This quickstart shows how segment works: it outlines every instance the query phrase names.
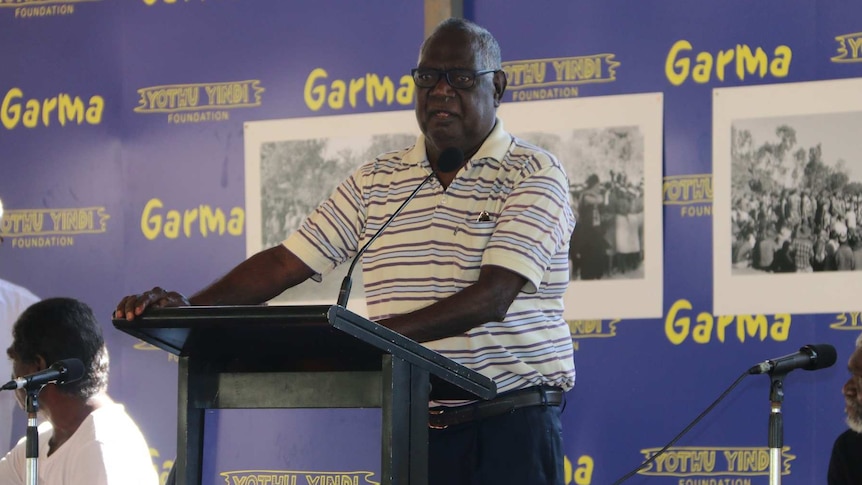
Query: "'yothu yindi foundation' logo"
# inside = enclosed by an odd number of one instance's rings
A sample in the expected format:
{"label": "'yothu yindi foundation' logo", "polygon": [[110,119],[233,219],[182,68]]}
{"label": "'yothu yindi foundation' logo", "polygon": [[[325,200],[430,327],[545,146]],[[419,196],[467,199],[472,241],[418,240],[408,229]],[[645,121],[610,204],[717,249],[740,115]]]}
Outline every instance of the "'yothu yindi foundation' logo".
{"label": "'yothu yindi foundation' logo", "polygon": [[511,61],[503,62],[502,66],[507,76],[508,84],[507,91],[512,92],[512,101],[525,101],[545,99],[555,99],[577,97],[579,93],[579,86],[585,84],[611,82],[616,80],[616,70],[621,63],[615,60],[615,54],[604,53],[585,56]]}
{"label": "'yothu yindi foundation' logo", "polygon": [[99,234],[106,232],[106,224],[110,216],[104,207],[85,207],[80,208],[34,209],[12,210],[6,211],[0,225],[0,233],[5,238],[11,239],[11,246],[19,248],[73,247],[76,235]]}
{"label": "'yothu yindi foundation' logo", "polygon": [[228,471],[219,473],[228,484],[235,485],[275,484],[294,485],[379,485],[378,481],[370,480],[374,473],[369,471],[336,472],[316,471],[293,471],[271,470],[247,470],[243,471]]}
{"label": "'yothu yindi foundation' logo", "polygon": [[213,83],[177,84],[146,87],[137,90],[139,95],[138,106],[133,109],[137,113],[167,113],[167,122],[176,124],[215,121],[226,121],[230,119],[229,110],[261,106],[261,96],[265,89],[261,87],[259,80],[247,80]]}

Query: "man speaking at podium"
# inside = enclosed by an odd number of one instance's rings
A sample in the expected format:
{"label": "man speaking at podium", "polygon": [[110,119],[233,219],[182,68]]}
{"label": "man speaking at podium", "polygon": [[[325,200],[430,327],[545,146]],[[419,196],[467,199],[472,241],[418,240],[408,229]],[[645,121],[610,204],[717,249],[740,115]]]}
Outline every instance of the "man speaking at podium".
{"label": "man speaking at podium", "polygon": [[413,147],[382,155],[360,167],[280,245],[259,252],[192,297],[159,288],[121,299],[114,316],[132,320],[148,307],[257,304],[355,257],[360,247],[383,228],[413,188],[421,187],[404,211],[361,255],[369,318],[495,380],[499,395],[494,400],[478,402],[432,402],[429,417],[429,483],[449,485],[475,483],[564,484],[560,413],[563,393],[573,387],[575,374],[570,332],[563,318],[563,295],[568,283],[568,245],[575,222],[569,205],[567,176],[555,156],[509,135],[496,115],[507,85],[498,43],[488,31],[463,19],[450,19],[440,23],[421,47],[418,66],[412,73],[416,88],[415,111],[421,134]]}

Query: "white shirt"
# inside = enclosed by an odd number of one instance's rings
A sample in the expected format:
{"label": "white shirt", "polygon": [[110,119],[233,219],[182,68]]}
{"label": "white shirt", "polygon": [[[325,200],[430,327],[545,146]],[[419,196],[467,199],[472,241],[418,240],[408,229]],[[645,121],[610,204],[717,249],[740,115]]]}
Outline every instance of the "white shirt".
{"label": "white shirt", "polygon": [[[49,456],[48,451],[53,429],[48,421],[39,426],[39,454],[37,465],[38,485],[159,485],[158,476],[152,462],[149,448],[139,429],[120,404],[110,404],[97,409],[86,418],[72,436]],[[0,485],[26,485],[26,438],[22,438],[15,447],[0,462]]]}
{"label": "white shirt", "polygon": [[[28,307],[40,299],[28,290],[0,278],[0,354],[0,383],[4,383],[11,378],[12,366],[5,353],[12,342],[12,328],[19,315]],[[11,448],[14,442],[12,434],[13,412],[17,405],[13,391],[0,392],[0,454],[5,453]]]}

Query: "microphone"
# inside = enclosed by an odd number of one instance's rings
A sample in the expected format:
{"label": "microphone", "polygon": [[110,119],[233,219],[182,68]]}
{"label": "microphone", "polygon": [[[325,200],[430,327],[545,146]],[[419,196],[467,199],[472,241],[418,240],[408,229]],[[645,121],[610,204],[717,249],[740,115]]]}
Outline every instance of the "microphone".
{"label": "microphone", "polygon": [[464,154],[458,147],[450,147],[445,149],[440,153],[437,164],[437,171],[432,171],[413,191],[408,197],[357,253],[352,262],[342,283],[337,301],[337,305],[346,307],[349,296],[352,286],[351,274],[355,266],[371,243],[375,241],[386,228],[402,210],[414,197],[418,192],[437,172],[444,173],[449,173],[459,168],[464,159]]}
{"label": "microphone", "polygon": [[14,390],[23,388],[29,390],[43,386],[49,383],[53,383],[62,384],[76,381],[82,378],[84,371],[84,366],[81,360],[76,358],[70,358],[56,362],[48,368],[30,375],[16,378],[4,384],[0,390]]}
{"label": "microphone", "polygon": [[836,361],[837,357],[837,353],[834,347],[828,344],[810,344],[802,347],[799,352],[774,359],[768,360],[754,366],[747,372],[750,374],[784,374],[798,368],[806,370],[816,370],[826,368],[832,366]]}

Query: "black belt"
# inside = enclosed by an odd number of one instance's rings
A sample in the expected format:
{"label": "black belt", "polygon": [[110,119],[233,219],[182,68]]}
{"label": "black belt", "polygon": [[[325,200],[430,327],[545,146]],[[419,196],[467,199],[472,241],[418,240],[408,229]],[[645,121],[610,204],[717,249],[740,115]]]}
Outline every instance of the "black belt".
{"label": "black belt", "polygon": [[561,404],[563,399],[563,392],[560,388],[547,386],[534,386],[502,394],[491,400],[477,402],[462,406],[448,407],[437,407],[429,409],[429,427],[433,429],[442,429],[467,422],[491,417],[507,413],[525,407],[542,405],[549,406],[557,406]]}

